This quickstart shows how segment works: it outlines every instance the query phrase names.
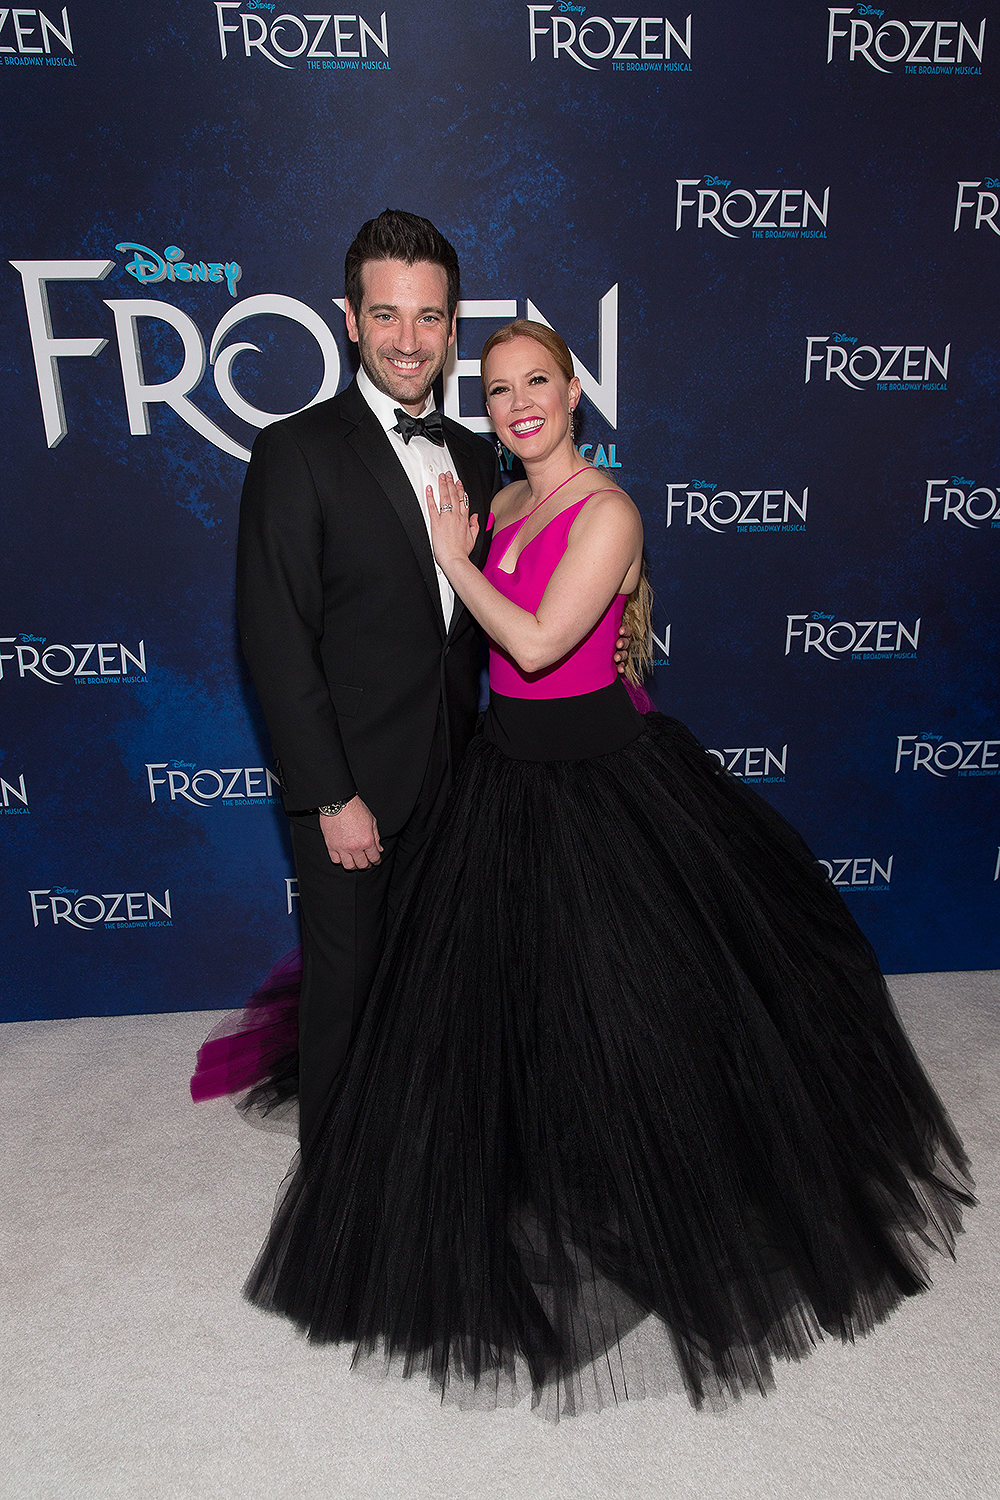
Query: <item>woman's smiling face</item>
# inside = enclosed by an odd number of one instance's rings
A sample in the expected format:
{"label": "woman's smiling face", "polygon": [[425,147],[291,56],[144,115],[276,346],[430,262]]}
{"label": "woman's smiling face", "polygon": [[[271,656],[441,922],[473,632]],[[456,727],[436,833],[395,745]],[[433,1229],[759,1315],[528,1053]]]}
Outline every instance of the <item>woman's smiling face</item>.
{"label": "woman's smiling face", "polygon": [[576,377],[569,381],[546,347],[531,337],[520,336],[494,346],[488,354],[484,373],[488,410],[497,434],[510,451],[521,457],[538,458],[547,455],[565,439],[569,430],[569,411],[580,399],[580,385]]}

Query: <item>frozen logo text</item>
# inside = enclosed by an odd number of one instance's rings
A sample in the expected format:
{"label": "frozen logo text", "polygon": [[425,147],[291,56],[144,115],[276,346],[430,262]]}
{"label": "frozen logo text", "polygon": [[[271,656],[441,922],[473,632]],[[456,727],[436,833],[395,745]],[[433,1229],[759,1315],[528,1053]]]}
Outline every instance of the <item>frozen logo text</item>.
{"label": "frozen logo text", "polygon": [[596,72],[598,62],[610,60],[612,64],[641,63],[671,63],[674,47],[690,61],[692,53],[691,14],[686,17],[683,32],[666,17],[607,17],[592,15],[580,23],[551,4],[528,5],[530,61],[537,61],[539,43],[542,38],[551,40],[552,58],[556,61],[565,56],[584,69]]}
{"label": "frozen logo text", "polygon": [[[757,237],[789,237],[791,231],[805,231],[794,237],[825,237],[829,207],[829,186],[823,189],[821,203],[806,189],[776,188],[732,188],[730,180],[711,176],[697,179],[676,179],[675,231],[686,227],[700,229],[707,225],[726,237],[736,238],[749,229]],[[685,189],[697,189],[690,194]]]}
{"label": "frozen logo text", "polygon": [[389,55],[386,14],[382,12],[377,32],[361,15],[309,13],[302,16],[286,13],[267,20],[257,12],[265,7],[251,5],[241,11],[241,0],[215,0],[221,57],[225,59],[231,55],[229,37],[235,34],[243,44],[232,44],[248,59],[256,55],[283,69],[292,70],[296,59],[368,59],[370,43],[388,61]]}
{"label": "frozen logo text", "polygon": [[[959,180],[957,184],[957,195],[953,229],[956,233],[963,224],[963,215],[968,211],[974,211],[974,220],[970,226],[975,230],[986,228],[1000,236],[1000,227],[995,220],[1000,204],[998,193],[1000,182],[995,177],[982,180]],[[975,197],[965,196],[968,189],[976,189]]]}
{"label": "frozen logo text", "polygon": [[10,782],[0,776],[0,811],[6,813],[10,812],[23,813],[29,811],[25,774],[21,772],[16,783]]}
{"label": "frozen logo text", "polygon": [[655,666],[670,666],[672,625],[670,622],[660,627],[661,634],[657,634],[657,626],[651,627],[649,635],[649,648],[654,668]]}
{"label": "frozen logo text", "polygon": [[840,889],[857,890],[888,889],[892,874],[894,855],[889,855],[882,864],[874,856],[860,857],[840,857],[830,860],[821,859],[817,861],[825,871],[832,884]]}
{"label": "frozen logo text", "polygon": [[[863,5],[847,7],[829,7],[827,64],[844,60],[851,62],[862,60],[879,72],[889,73],[893,66],[906,65],[914,69],[919,65],[935,67],[964,64],[966,57],[982,63],[986,18],[980,19],[977,38],[965,23],[953,20],[916,20],[882,19],[883,12]],[[842,25],[844,17],[852,18]]]}
{"label": "frozen logo text", "polygon": [[194,763],[175,762],[145,764],[150,802],[157,803],[157,788],[166,788],[165,794],[172,803],[179,798],[199,807],[207,807],[217,800],[239,805],[261,800],[274,800],[280,791],[277,777],[269,768],[251,767],[208,769],[194,769]]}
{"label": "frozen logo text", "polygon": [[668,482],[665,523],[668,528],[677,522],[689,526],[696,524],[719,534],[732,526],[737,530],[805,530],[809,493],[807,485],[799,498],[786,489],[720,489],[703,481]]}
{"label": "frozen logo text", "polygon": [[942,778],[952,773],[967,776],[1000,775],[1000,739],[981,739],[946,740],[937,734],[925,733],[920,735],[910,734],[898,736],[895,760],[895,774],[908,770],[915,772],[923,770],[936,777]]}
{"label": "frozen logo text", "polygon": [[[261,352],[260,346],[245,340],[226,341],[245,320],[267,313],[303,327],[317,342],[323,360],[319,386],[298,411],[333,396],[340,386],[341,362],[337,340],[327,321],[301,300],[274,292],[241,298],[224,312],[207,340],[188,311],[152,297],[104,300],[113,317],[129,431],[137,437],[151,433],[151,409],[160,404],[169,407],[184,423],[221,450],[246,462],[250,449],[223,429],[191,399],[211,364],[214,385],[226,408],[248,426],[258,430],[290,413],[264,411],[247,400],[235,386],[235,360]],[[10,261],[22,280],[26,313],[47,447],[55,447],[69,431],[59,368],[63,358],[96,358],[110,341],[102,336],[66,337],[54,334],[49,288],[53,282],[101,282],[115,266],[113,260]],[[613,284],[598,301],[598,369],[594,375],[574,353],[574,362],[587,398],[613,428],[617,426],[618,352],[618,283]],[[141,325],[150,318],[172,326],[180,341],[177,371],[162,380],[148,379],[143,365]],[[480,386],[479,360],[458,357],[460,335],[450,351],[444,379],[444,411],[479,432],[492,432],[488,417],[461,412],[461,380],[467,376]],[[516,298],[461,299],[457,310],[460,330],[464,319],[508,321],[519,315]],[[547,323],[541,310],[527,298],[525,317]],[[343,311],[343,299],[333,299]]]}
{"label": "frozen logo text", "polygon": [[[875,659],[917,655],[922,618],[916,618],[911,629],[898,620],[836,621],[833,616],[815,612],[787,614],[784,655],[789,656],[795,644],[805,656],[814,651],[831,661],[853,655]],[[911,649],[904,653],[904,643]]]}
{"label": "frozen logo text", "polygon": [[835,377],[853,389],[860,390],[873,382],[912,382],[918,385],[931,382],[932,369],[941,377],[935,388],[944,388],[948,377],[951,343],[945,345],[939,356],[928,346],[919,345],[905,346],[858,344],[855,337],[840,334],[807,336],[804,381],[807,385],[816,375],[828,383]]}
{"label": "frozen logo text", "polygon": [[[146,674],[144,641],[139,642],[134,652],[120,642],[62,644],[49,642],[44,637],[21,636],[0,636],[0,681],[4,676],[4,662],[16,662],[17,674],[21,679],[31,676],[50,685],[57,685],[68,680],[87,681],[133,680]],[[13,651],[7,653],[2,649],[5,644],[13,645]]]}
{"label": "frozen logo text", "polygon": [[54,927],[64,923],[79,930],[93,930],[102,924],[114,927],[133,926],[172,926],[172,914],[169,888],[164,891],[162,901],[148,892],[85,894],[67,888],[57,887],[29,890],[33,926],[38,929],[44,912]]}
{"label": "frozen logo text", "polygon": [[717,759],[727,771],[741,779],[750,781],[784,783],[786,775],[788,746],[786,742],[778,752],[766,746],[716,749],[710,747],[707,752]]}
{"label": "frozen logo text", "polygon": [[52,42],[58,42],[66,55],[72,55],[74,51],[67,7],[63,7],[61,14],[61,29],[41,9],[0,8],[0,55],[23,57],[52,55]]}
{"label": "frozen logo text", "polygon": [[978,529],[986,523],[1000,524],[1000,489],[981,485],[977,486],[960,477],[953,477],[950,482],[946,479],[931,479],[926,481],[923,521],[925,525],[932,517],[945,521],[953,518],[969,529]]}
{"label": "frozen logo text", "polygon": [[134,252],[133,257],[123,268],[143,285],[165,281],[184,283],[219,283],[225,280],[231,295],[236,297],[236,285],[242,276],[242,269],[237,262],[189,262],[183,260],[183,252],[178,246],[166,246],[162,256],[147,247],[124,241],[114,247],[120,252]]}

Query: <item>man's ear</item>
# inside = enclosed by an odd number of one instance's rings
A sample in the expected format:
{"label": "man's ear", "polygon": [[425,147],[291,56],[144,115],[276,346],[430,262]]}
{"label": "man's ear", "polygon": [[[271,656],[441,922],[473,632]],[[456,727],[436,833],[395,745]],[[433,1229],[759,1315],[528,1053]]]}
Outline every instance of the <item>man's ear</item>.
{"label": "man's ear", "polygon": [[448,346],[450,347],[455,341],[457,329],[457,307],[455,312],[452,316],[451,327],[448,339]]}
{"label": "man's ear", "polygon": [[353,342],[358,343],[359,339],[357,319],[354,310],[350,301],[345,301],[345,315],[347,332],[349,337]]}

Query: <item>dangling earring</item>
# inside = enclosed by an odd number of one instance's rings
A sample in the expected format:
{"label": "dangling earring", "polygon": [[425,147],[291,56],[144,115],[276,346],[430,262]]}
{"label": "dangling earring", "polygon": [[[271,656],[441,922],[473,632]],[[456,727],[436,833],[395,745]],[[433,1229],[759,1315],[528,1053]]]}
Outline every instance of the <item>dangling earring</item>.
{"label": "dangling earring", "polygon": [[575,442],[574,423],[574,409],[572,406],[569,410],[569,433],[571,442]]}

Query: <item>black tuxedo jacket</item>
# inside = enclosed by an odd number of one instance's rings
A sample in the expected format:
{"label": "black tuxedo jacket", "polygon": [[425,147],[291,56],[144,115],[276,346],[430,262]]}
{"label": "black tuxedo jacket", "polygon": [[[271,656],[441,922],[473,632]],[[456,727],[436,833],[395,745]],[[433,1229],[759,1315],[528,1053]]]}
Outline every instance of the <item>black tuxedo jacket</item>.
{"label": "black tuxedo jacket", "polygon": [[[237,566],[237,605],[242,645],[268,724],[286,811],[295,812],[361,795],[385,833],[398,832],[415,803],[430,752],[439,706],[443,706],[453,764],[457,764],[475,727],[480,650],[479,628],[458,597],[446,631],[430,543],[416,495],[381,425],[354,382],[339,395],[263,429],[254,443],[241,501]],[[445,417],[446,441],[481,527],[473,557],[480,567],[487,551],[489,502],[500,486],[499,466],[489,443]]]}

